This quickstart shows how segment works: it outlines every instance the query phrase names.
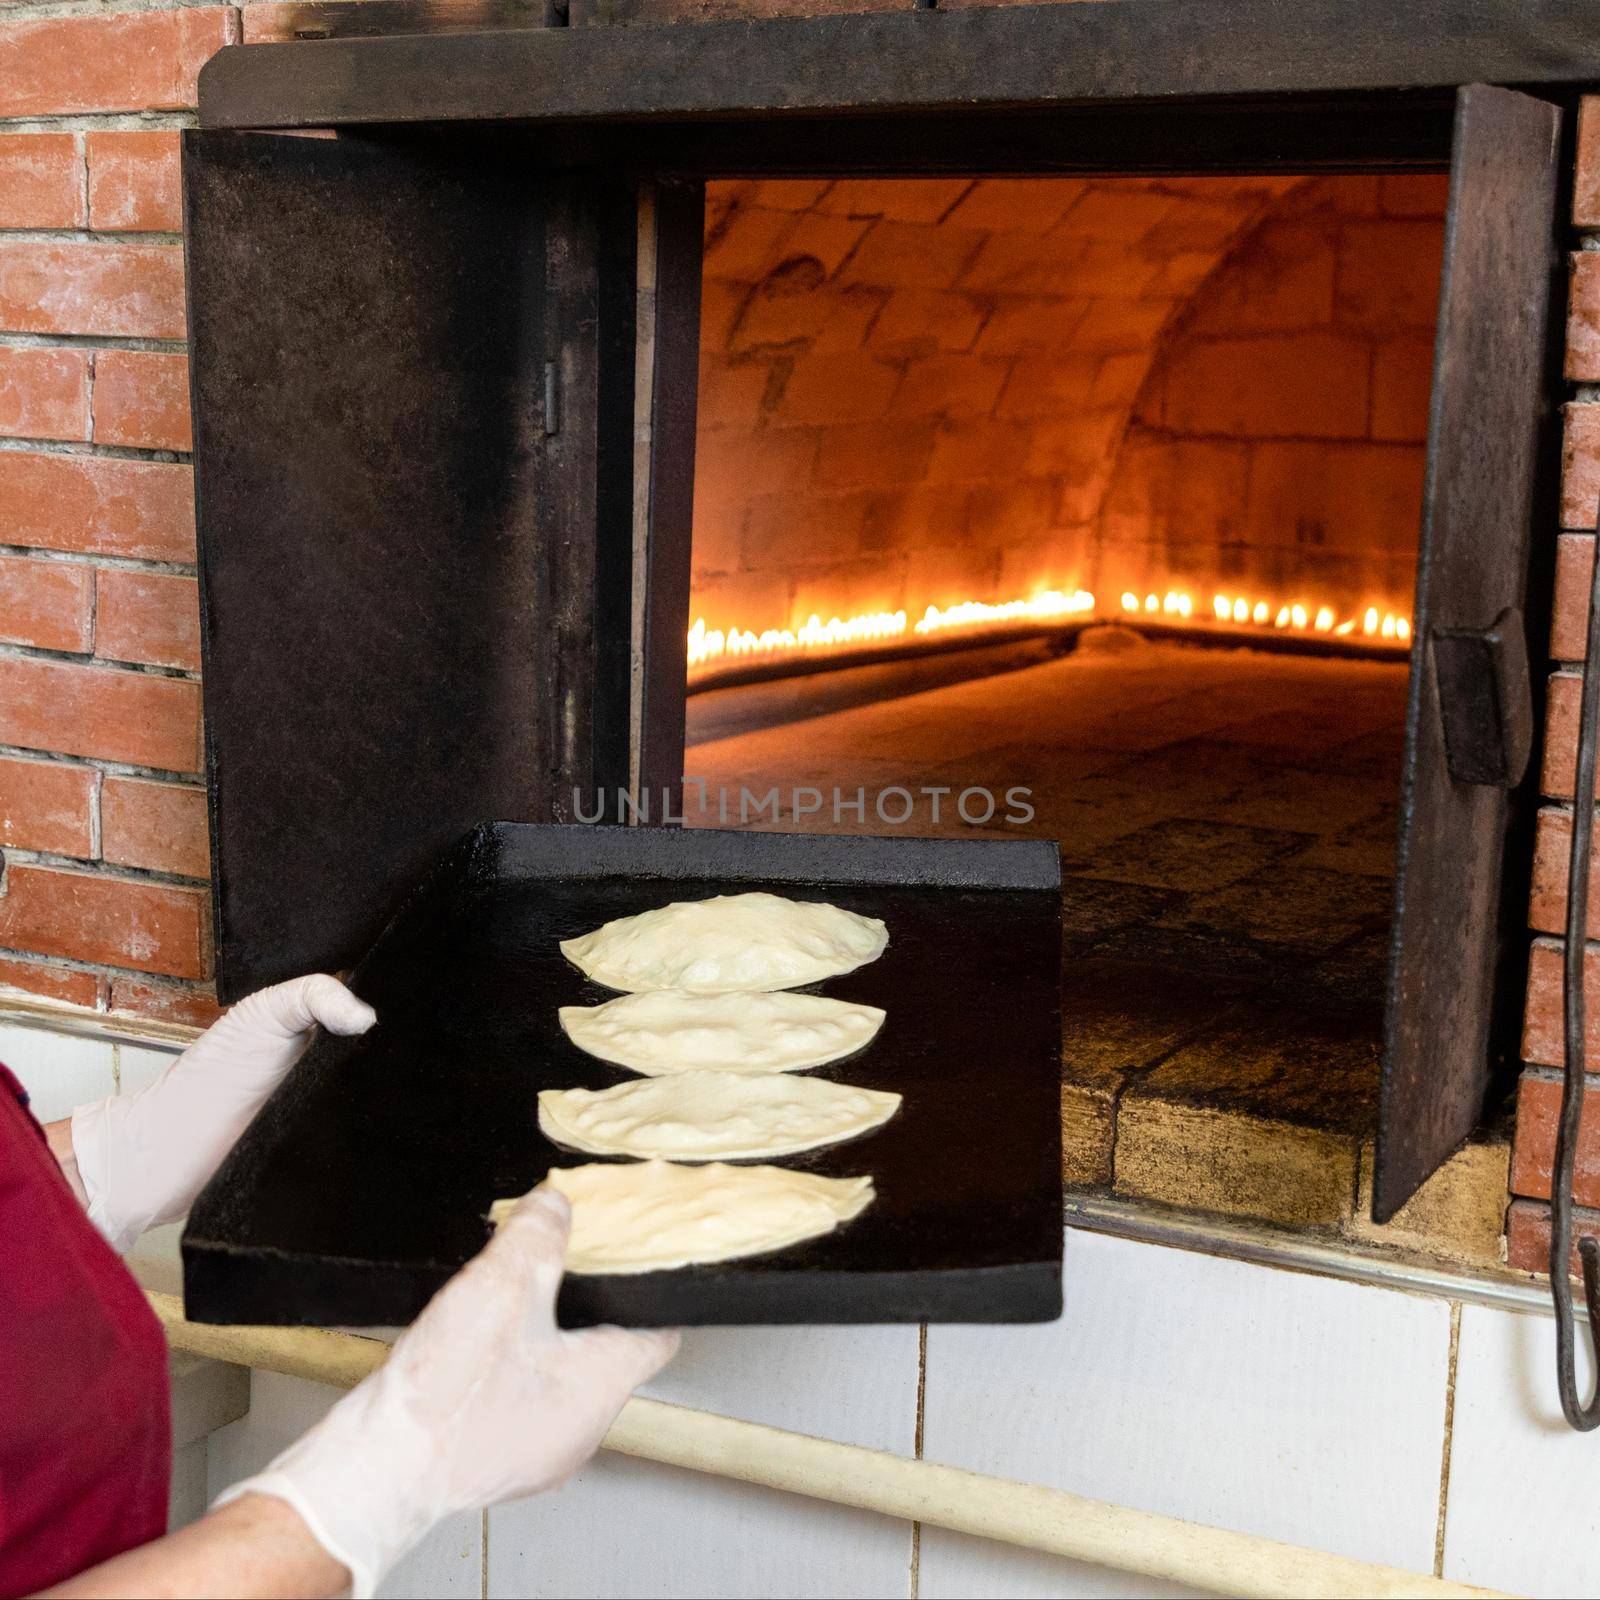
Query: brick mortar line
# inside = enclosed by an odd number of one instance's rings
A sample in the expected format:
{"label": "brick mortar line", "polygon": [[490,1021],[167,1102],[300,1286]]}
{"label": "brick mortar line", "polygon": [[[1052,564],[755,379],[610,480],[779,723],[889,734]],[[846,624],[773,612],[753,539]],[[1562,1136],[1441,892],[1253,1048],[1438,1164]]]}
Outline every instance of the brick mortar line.
{"label": "brick mortar line", "polygon": [[43,21],[89,17],[107,18],[122,15],[143,14],[203,8],[238,11],[258,0],[237,0],[233,6],[221,6],[217,0],[116,0],[109,4],[104,0],[12,0],[0,21],[0,28],[17,21]]}
{"label": "brick mortar line", "polygon": [[101,666],[113,670],[174,681],[199,683],[200,674],[194,670],[168,667],[157,664],[115,660],[87,654],[63,651],[0,641],[0,659],[42,661],[81,667]]}
{"label": "brick mortar line", "polygon": [[211,880],[121,863],[67,856],[51,852],[31,851],[9,845],[4,848],[5,872],[17,865],[36,867],[104,881],[126,882],[150,886],[189,889],[208,889]]}
{"label": "brick mortar line", "polygon": [[0,330],[0,348],[97,351],[107,349],[133,352],[187,355],[187,341],[183,339],[127,336],[61,333],[45,334]]}
{"label": "brick mortar line", "polygon": [[1444,1575],[1445,1548],[1459,1359],[1462,1307],[1460,1302],[1451,1302],[1438,1506],[1435,1537],[1433,1575],[1441,1580]]}
{"label": "brick mortar line", "polygon": [[0,118],[0,137],[8,133],[109,132],[165,131],[198,127],[197,113],[193,109],[126,110],[40,114]]}
{"label": "brick mortar line", "polygon": [[72,755],[64,752],[0,743],[0,758],[41,761],[47,763],[96,769],[104,776],[132,778],[203,790],[204,784],[200,773],[157,768],[116,761],[105,758]]}
{"label": "brick mortar line", "polygon": [[0,228],[0,245],[8,243],[41,243],[128,244],[167,248],[182,247],[183,236],[180,230],[107,230],[90,227],[55,228]]}
{"label": "brick mortar line", "polygon": [[[1538,1081],[1559,1084],[1562,1080],[1562,1068],[1531,1062],[1524,1062],[1522,1076],[1532,1078]],[[1600,1071],[1585,1071],[1585,1077],[1592,1082],[1600,1081]]]}
{"label": "brick mortar line", "polygon": [[193,459],[193,452],[177,451],[155,447],[139,447],[101,444],[90,441],[38,441],[0,438],[0,453],[9,452],[58,455],[82,458],[138,461],[166,464],[189,465]]}
{"label": "brick mortar line", "polygon": [[0,959],[12,960],[100,977],[125,977],[147,983],[178,988],[207,997],[214,997],[214,980],[185,978],[106,963],[90,963],[79,958],[51,955],[0,945]]}
{"label": "brick mortar line", "polygon": [[149,574],[195,578],[199,574],[196,564],[179,563],[83,552],[62,551],[33,546],[0,543],[0,557],[22,558],[57,564]]}

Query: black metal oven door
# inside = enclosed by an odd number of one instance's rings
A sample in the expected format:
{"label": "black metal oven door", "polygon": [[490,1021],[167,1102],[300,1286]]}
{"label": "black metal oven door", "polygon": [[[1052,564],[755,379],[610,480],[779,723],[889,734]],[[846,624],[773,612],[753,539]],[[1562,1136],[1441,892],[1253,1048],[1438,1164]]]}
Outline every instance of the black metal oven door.
{"label": "black metal oven door", "polygon": [[300,971],[349,967],[374,940],[402,896],[463,831],[485,817],[558,821],[571,790],[626,782],[637,214],[632,180],[556,174],[453,136],[364,138],[188,131],[183,143],[217,980],[224,1001]]}
{"label": "black metal oven door", "polygon": [[1513,1071],[1525,951],[1526,855],[1532,846],[1517,825],[1528,809],[1528,769],[1534,714],[1528,669],[1527,600],[1535,527],[1554,529],[1544,490],[1550,476],[1550,315],[1558,264],[1555,219],[1561,112],[1545,100],[1477,84],[1460,90],[1456,111],[1421,536],[1373,1208],[1374,1220],[1386,1222],[1479,1123],[1489,1096]]}

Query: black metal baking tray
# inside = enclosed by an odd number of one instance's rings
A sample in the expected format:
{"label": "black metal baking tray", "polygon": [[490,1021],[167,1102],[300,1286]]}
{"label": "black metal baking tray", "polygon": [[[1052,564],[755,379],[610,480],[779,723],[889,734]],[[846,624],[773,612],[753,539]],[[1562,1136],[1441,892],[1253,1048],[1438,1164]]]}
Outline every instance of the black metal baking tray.
{"label": "black metal baking tray", "polygon": [[934,840],[485,823],[463,838],[405,905],[354,974],[352,987],[378,1009],[378,1025],[360,1040],[321,1035],[247,1131],[195,1205],[182,1244],[187,1315],[207,1323],[403,1325],[485,1241],[490,1201],[530,1189],[552,1167],[591,1159],[556,1148],[537,1130],[536,1091],[555,1086],[602,1087],[630,1076],[580,1052],[560,1031],[556,1007],[611,997],[562,958],[556,941],[668,901],[756,889],[825,900],[887,921],[890,945],[879,961],[815,987],[822,993],[884,1006],[888,1019],[872,1044],[821,1074],[905,1096],[896,1116],[869,1136],[784,1162],[835,1176],[871,1173],[878,1197],[867,1211],[826,1238],[738,1262],[648,1274],[568,1277],[558,1307],[567,1326],[1050,1320],[1061,1312],[1059,864],[1055,845],[1038,841]]}

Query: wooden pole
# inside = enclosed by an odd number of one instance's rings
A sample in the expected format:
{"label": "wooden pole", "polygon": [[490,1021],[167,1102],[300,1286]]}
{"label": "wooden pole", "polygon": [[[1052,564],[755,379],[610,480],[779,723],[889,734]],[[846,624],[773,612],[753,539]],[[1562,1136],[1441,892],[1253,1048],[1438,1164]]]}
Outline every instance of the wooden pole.
{"label": "wooden pole", "polygon": [[[1060,1491],[816,1438],[667,1403],[634,1397],[626,1404],[602,1444],[619,1453],[996,1540],[1071,1559],[1232,1595],[1251,1597],[1431,1597],[1488,1595],[1488,1591],[1398,1569],[1100,1502]],[[255,1368],[342,1386],[354,1385],[382,1364],[390,1348],[381,1340],[320,1330],[201,1325],[185,1321],[178,1296],[148,1292],[173,1347]]]}

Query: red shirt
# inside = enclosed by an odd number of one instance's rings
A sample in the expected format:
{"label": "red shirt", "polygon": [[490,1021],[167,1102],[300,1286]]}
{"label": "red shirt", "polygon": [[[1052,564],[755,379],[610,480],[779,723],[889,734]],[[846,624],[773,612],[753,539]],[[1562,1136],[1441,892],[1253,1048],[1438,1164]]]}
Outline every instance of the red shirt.
{"label": "red shirt", "polygon": [[166,1527],[171,1455],[167,1352],[161,1328],[137,1283],[91,1224],[66,1183],[15,1078],[0,1065],[0,1597],[26,1595],[162,1535]]}

